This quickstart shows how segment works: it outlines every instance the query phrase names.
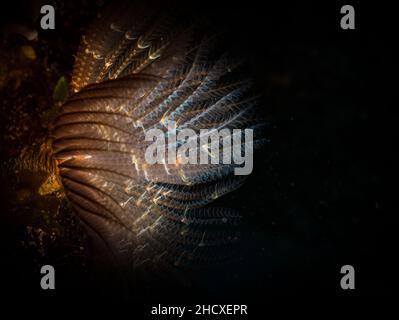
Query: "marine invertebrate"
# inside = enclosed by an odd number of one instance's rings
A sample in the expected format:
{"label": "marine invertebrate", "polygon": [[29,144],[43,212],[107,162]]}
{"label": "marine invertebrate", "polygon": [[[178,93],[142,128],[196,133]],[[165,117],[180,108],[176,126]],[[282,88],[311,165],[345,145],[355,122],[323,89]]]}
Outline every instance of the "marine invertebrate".
{"label": "marine invertebrate", "polygon": [[[218,197],[238,187],[244,181],[244,177],[233,175],[234,164],[214,163],[202,164],[161,163],[149,164],[144,157],[150,142],[145,140],[145,133],[157,127],[169,134],[168,123],[173,120],[177,132],[189,127],[194,130],[251,129],[255,131],[255,141],[242,141],[242,149],[248,143],[258,145],[261,141],[257,134],[263,124],[257,119],[254,107],[257,101],[251,90],[251,82],[240,74],[241,63],[218,48],[217,39],[196,24],[182,22],[178,13],[151,10],[144,6],[138,8],[127,5],[119,5],[111,8],[94,23],[83,37],[76,60],[71,82],[71,95],[53,124],[52,139],[53,157],[67,197],[99,247],[103,246],[117,264],[131,263],[135,267],[146,264],[157,268],[199,263],[203,260],[221,259],[226,249],[218,249],[236,240],[235,229],[225,227],[239,223],[240,216],[231,210],[210,208],[202,208]],[[196,145],[198,149],[210,149],[210,142]],[[210,250],[219,250],[218,254],[209,255]],[[185,142],[177,140],[175,144],[180,145]]]}

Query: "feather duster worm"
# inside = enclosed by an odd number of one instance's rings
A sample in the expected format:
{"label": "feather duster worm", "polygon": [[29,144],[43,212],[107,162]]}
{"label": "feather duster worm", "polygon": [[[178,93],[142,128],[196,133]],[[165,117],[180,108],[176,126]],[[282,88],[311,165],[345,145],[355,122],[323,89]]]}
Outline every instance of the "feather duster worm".
{"label": "feather duster worm", "polygon": [[71,95],[55,121],[52,133],[54,155],[67,197],[93,237],[110,252],[116,263],[129,263],[136,267],[144,264],[152,268],[208,263],[223,259],[227,252],[226,247],[237,240],[235,229],[228,227],[239,224],[240,216],[230,209],[202,208],[218,197],[240,186],[245,178],[233,175],[234,164],[201,164],[159,163],[150,165],[145,159],[145,152],[150,142],[145,140],[145,133],[156,127],[167,132],[167,122],[173,118],[177,132],[185,128],[197,131],[201,129],[253,129],[255,134],[254,146],[261,142],[257,134],[263,123],[257,119],[254,109],[257,100],[251,90],[251,82],[241,76],[241,63],[218,49],[217,37],[211,36],[193,23],[184,23],[176,12],[155,12],[146,8],[119,5],[111,8],[94,23],[83,37],[76,59],[71,84]]}

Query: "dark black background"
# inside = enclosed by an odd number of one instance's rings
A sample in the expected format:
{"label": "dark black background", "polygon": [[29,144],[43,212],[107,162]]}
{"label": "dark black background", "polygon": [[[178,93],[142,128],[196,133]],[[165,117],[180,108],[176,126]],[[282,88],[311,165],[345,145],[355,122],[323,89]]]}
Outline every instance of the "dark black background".
{"label": "dark black background", "polygon": [[[263,94],[261,112],[269,124],[266,134],[270,142],[254,157],[254,172],[243,187],[221,199],[217,204],[240,208],[245,218],[242,262],[223,271],[215,269],[214,276],[207,276],[198,286],[183,288],[179,286],[165,288],[144,297],[156,303],[171,301],[196,303],[207,299],[213,303],[228,302],[264,301],[271,295],[319,295],[334,296],[387,295],[393,292],[393,267],[395,234],[391,230],[393,214],[388,197],[389,193],[386,172],[393,176],[393,140],[396,122],[392,113],[393,99],[397,84],[395,73],[396,58],[392,49],[395,43],[396,15],[390,5],[377,2],[367,4],[359,1],[301,2],[244,1],[236,2],[202,1],[183,4],[195,12],[204,14],[228,31],[229,42],[232,51],[245,58],[258,90]],[[57,290],[44,292],[39,288],[40,274],[28,264],[20,265],[25,259],[18,257],[13,260],[6,255],[7,262],[1,258],[1,273],[6,281],[1,290],[23,299],[33,297],[63,299],[95,298],[102,295],[112,298],[113,293],[98,293],[77,270],[57,269]],[[76,13],[76,27],[64,26],[60,16],[56,16],[56,31],[40,31],[40,35],[55,43],[61,40],[70,44],[70,51],[58,53],[54,58],[65,60],[65,72],[71,72],[73,64],[72,55],[78,46],[82,29],[90,23],[79,16],[79,3],[65,5],[65,12]],[[4,22],[29,19],[30,11],[23,1],[14,1],[1,9]],[[356,290],[344,292],[340,287],[340,267],[346,264],[353,265],[356,271]],[[354,5],[356,12],[356,30],[342,30],[340,26],[340,7],[345,4]],[[91,12],[83,12],[85,17],[94,16],[96,8]],[[6,247],[8,242],[2,237],[2,246]],[[398,187],[389,187],[392,193]]]}

